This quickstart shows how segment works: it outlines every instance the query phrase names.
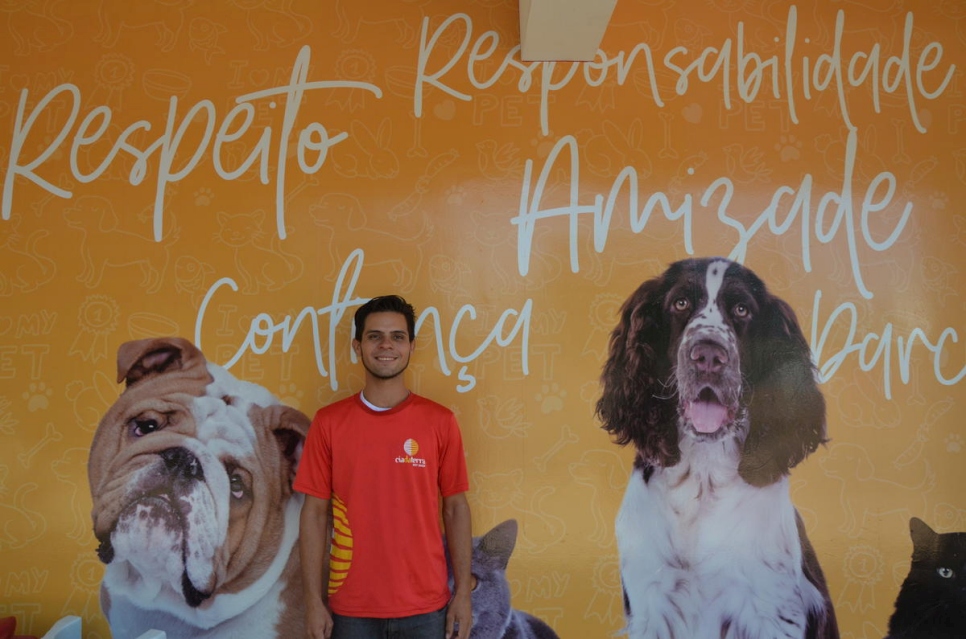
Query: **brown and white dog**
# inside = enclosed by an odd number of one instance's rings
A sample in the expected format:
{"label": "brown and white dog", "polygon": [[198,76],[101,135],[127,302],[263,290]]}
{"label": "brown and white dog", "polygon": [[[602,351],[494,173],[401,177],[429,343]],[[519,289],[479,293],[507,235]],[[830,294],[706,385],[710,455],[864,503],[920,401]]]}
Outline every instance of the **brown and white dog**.
{"label": "brown and white dog", "polygon": [[817,384],[809,347],[788,304],[769,293],[761,280],[745,266],[721,258],[684,260],[671,265],[663,274],[643,283],[622,306],[620,322],[611,335],[597,412],[605,427],[622,444],[632,443],[637,449],[636,463],[615,523],[629,639],[837,639],[836,619],[822,571],[789,495],[788,472],[825,441],[825,403]]}
{"label": "brown and white dog", "polygon": [[118,382],[126,381],[126,389],[101,420],[91,446],[88,469],[93,506],[92,515],[100,559],[107,565],[101,588],[101,603],[115,639],[132,638],[153,627],[179,638],[248,637],[261,639],[304,636],[303,606],[297,542],[301,498],[291,487],[310,421],[303,413],[281,404],[264,387],[237,379],[224,369],[210,363],[194,345],[182,338],[159,338],[127,342],[118,349]]}

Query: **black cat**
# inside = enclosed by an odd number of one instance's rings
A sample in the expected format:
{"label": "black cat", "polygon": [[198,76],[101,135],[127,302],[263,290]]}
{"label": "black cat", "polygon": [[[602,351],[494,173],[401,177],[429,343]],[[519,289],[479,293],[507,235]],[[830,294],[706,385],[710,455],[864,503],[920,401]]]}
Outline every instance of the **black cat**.
{"label": "black cat", "polygon": [[966,532],[936,533],[926,524],[918,518],[911,518],[910,525],[913,548],[911,569],[901,587],[895,603],[895,610],[889,621],[889,634],[887,639],[966,639]]}

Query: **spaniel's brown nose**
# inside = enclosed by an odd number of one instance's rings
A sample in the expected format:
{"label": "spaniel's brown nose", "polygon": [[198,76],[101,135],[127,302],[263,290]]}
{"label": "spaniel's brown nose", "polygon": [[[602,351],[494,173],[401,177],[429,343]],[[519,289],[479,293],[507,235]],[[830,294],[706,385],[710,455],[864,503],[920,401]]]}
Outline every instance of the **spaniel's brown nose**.
{"label": "spaniel's brown nose", "polygon": [[702,342],[694,346],[690,353],[690,358],[698,371],[708,373],[717,373],[721,371],[728,362],[728,356],[726,350],[715,344],[706,342]]}

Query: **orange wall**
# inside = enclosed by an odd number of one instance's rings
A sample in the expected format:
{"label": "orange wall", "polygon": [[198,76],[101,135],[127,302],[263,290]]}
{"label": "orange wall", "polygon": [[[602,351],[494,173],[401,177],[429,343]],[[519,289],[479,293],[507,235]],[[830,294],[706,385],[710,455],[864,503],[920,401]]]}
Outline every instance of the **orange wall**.
{"label": "orange wall", "polygon": [[956,2],[808,2],[794,8],[770,0],[620,1],[595,64],[521,64],[515,2],[369,1],[102,2],[37,0],[4,3],[0,44],[0,267],[0,609],[38,635],[62,614],[81,614],[89,638],[110,635],[96,599],[102,568],[94,553],[85,462],[96,423],[118,393],[113,360],[119,343],[147,336],[178,334],[196,341],[209,358],[306,412],[360,388],[362,378],[348,348],[351,307],[360,298],[397,291],[430,313],[409,378],[414,389],[452,407],[460,417],[469,460],[475,533],[516,517],[522,530],[510,567],[515,606],[548,620],[564,638],[609,636],[623,625],[613,522],[633,455],[610,442],[593,417],[600,370],[618,306],[639,283],[686,255],[725,255],[744,262],[795,308],[822,372],[832,441],[793,471],[791,489],[823,564],[845,637],[881,637],[909,560],[908,519],[918,515],[939,531],[966,530],[966,433],[958,416],[964,367],[962,274],[966,267],[966,95],[966,13]]}

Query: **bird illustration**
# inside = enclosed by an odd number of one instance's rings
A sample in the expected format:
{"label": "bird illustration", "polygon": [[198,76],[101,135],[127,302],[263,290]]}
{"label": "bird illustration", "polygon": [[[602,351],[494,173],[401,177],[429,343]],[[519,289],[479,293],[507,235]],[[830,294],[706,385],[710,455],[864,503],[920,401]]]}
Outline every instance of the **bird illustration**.
{"label": "bird illustration", "polygon": [[476,144],[479,170],[485,177],[493,179],[503,179],[508,176],[521,174],[522,161],[517,156],[520,150],[511,141],[501,145],[494,139],[480,141]]}
{"label": "bird illustration", "polygon": [[513,397],[505,398],[492,395],[478,399],[479,413],[479,422],[484,433],[493,439],[502,439],[510,436],[525,437],[532,424],[525,420],[525,406],[522,400]]}
{"label": "bird illustration", "polygon": [[735,143],[724,147],[725,155],[725,162],[728,174],[733,181],[745,184],[758,181],[766,182],[772,171],[766,165],[763,158],[764,152],[757,146],[745,149],[743,145]]}

